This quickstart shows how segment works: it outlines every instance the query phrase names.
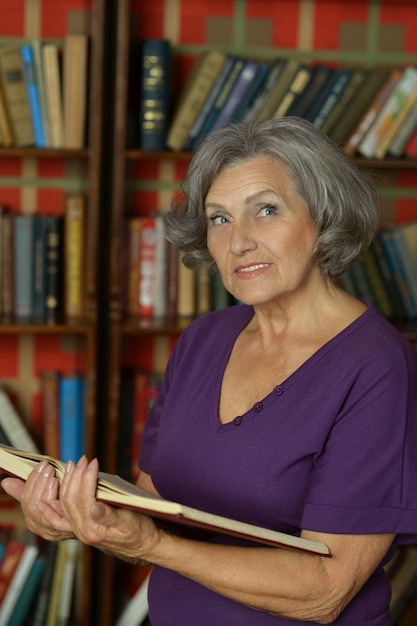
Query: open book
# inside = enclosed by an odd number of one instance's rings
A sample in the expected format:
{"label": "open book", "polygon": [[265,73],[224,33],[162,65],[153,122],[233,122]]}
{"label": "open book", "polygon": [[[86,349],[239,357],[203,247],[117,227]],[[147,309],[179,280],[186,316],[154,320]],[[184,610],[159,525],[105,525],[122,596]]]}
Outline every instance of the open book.
{"label": "open book", "polygon": [[[125,507],[150,516],[156,521],[169,522],[179,526],[202,530],[214,534],[230,535],[262,544],[293,549],[325,556],[331,556],[328,548],[324,543],[310,540],[209,513],[149,494],[116,475],[100,472],[96,494],[97,499],[116,507]],[[46,460],[54,467],[56,476],[61,482],[65,471],[65,463],[48,456],[20,450],[0,444],[0,468],[7,474],[26,480],[30,473],[39,461]]]}

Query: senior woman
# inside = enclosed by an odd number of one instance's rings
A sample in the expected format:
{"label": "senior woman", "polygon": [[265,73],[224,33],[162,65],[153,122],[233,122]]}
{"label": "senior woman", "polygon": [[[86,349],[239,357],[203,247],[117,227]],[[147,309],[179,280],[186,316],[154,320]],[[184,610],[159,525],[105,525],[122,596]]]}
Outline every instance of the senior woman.
{"label": "senior woman", "polygon": [[49,539],[77,536],[84,542],[135,563],[146,562],[154,565],[149,592],[150,616],[153,626],[287,626],[301,622],[354,626],[389,626],[390,589],[382,567],[392,556],[396,544],[415,542],[417,530],[417,357],[408,342],[366,302],[355,299],[340,288],[336,278],[364,251],[379,227],[378,198],[373,188],[333,143],[310,124],[298,118],[282,118],[259,123],[241,123],[210,133],[193,157],[180,200],[165,218],[166,237],[183,251],[186,265],[218,269],[226,288],[241,304],[196,319],[181,335],[168,364],[163,388],[150,414],[142,442],[139,487],[200,509],[327,543],[333,558],[243,543],[218,536],[205,541],[169,533],[157,527],[150,518],[125,510],[117,510],[94,501],[98,461],[70,463],[60,491],[47,465],[40,464],[25,485],[10,477],[2,482],[6,491],[20,500],[30,529]]}

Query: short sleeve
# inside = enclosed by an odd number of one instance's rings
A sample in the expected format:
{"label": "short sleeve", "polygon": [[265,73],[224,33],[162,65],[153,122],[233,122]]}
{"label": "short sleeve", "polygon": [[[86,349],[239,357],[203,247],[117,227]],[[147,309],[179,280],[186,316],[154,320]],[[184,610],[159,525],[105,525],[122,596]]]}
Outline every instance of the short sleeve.
{"label": "short sleeve", "polygon": [[379,369],[363,367],[328,437],[324,450],[316,462],[302,518],[302,528],[333,533],[357,534],[378,533],[397,533],[399,542],[412,543],[417,541],[417,385],[416,358],[410,346],[409,350],[393,352],[390,358],[380,362]]}

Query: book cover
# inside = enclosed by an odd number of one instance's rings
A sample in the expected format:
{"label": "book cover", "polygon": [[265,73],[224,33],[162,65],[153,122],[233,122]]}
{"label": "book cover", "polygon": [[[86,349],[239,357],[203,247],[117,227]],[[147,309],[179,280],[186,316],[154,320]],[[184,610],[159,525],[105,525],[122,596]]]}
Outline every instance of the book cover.
{"label": "book cover", "polygon": [[156,265],[157,239],[156,218],[150,217],[141,217],[139,249],[139,305],[138,314],[144,317],[150,317],[154,314],[155,291]]}
{"label": "book cover", "polygon": [[245,60],[242,69],[239,73],[236,80],[233,85],[211,128],[212,131],[225,126],[231,122],[236,121],[236,117],[239,111],[242,101],[244,101],[248,94],[256,83],[257,76],[261,70],[260,64],[249,60]]}
{"label": "book cover", "polygon": [[379,89],[366,108],[352,131],[345,140],[343,147],[344,152],[351,157],[356,153],[361,142],[374,123],[381,110],[391,95],[402,75],[402,71],[398,69],[394,68],[389,73],[388,77],[382,84]]}
{"label": "book cover", "polygon": [[79,318],[83,316],[85,309],[85,248],[86,226],[86,218],[85,195],[76,193],[67,195],[65,199],[64,224],[64,311],[67,318]]}
{"label": "book cover", "polygon": [[280,75],[286,64],[286,60],[283,58],[278,58],[269,66],[266,78],[263,85],[248,108],[245,112],[242,119],[245,121],[258,119],[258,116],[267,101],[277,82]]}
{"label": "book cover", "polygon": [[20,45],[11,45],[9,46],[0,46],[0,75],[9,117],[13,133],[14,143],[17,146],[33,146],[35,140],[32,123],[29,100],[24,75],[23,61],[21,55]]}
{"label": "book cover", "polygon": [[12,146],[14,141],[13,133],[13,129],[11,123],[6,100],[3,87],[0,78],[0,128],[1,144],[7,147]]}
{"label": "book cover", "polygon": [[63,128],[63,147],[70,149],[81,149],[85,146],[86,126],[87,97],[88,57],[88,36],[83,34],[68,34],[64,37],[63,45],[62,88]]}
{"label": "book cover", "polygon": [[171,150],[178,151],[182,150],[185,141],[191,128],[221,69],[226,60],[226,54],[216,50],[209,50],[200,55],[192,70],[184,87],[171,123],[168,130],[167,141],[167,145]]}
{"label": "book cover", "polygon": [[28,320],[33,314],[33,297],[32,297],[34,278],[34,215],[16,214],[14,220],[14,242],[13,246],[14,264],[14,314],[16,318],[22,321]]}
{"label": "book cover", "polygon": [[203,105],[194,122],[184,143],[184,150],[189,151],[194,150],[200,143],[203,137],[201,131],[224,84],[234,64],[234,56],[227,56],[226,60],[221,69]]}
{"label": "book cover", "polygon": [[161,216],[155,217],[155,237],[156,241],[155,262],[153,316],[161,318],[167,315],[168,311],[168,242],[164,236],[163,225]]}
{"label": "book cover", "polygon": [[356,68],[351,71],[350,77],[337,98],[333,107],[321,126],[321,130],[329,136],[332,130],[344,117],[346,111],[366,79],[367,71],[361,68]]}
{"label": "book cover", "polygon": [[63,218],[60,216],[45,216],[46,224],[46,293],[46,321],[49,323],[56,323],[62,310],[62,276],[63,272],[62,265],[62,259],[63,237],[62,228]]}
{"label": "book cover", "polygon": [[324,88],[326,84],[332,77],[334,70],[329,66],[325,64],[319,64],[312,67],[312,76],[306,88],[302,93],[302,97],[296,99],[287,111],[287,115],[291,115],[304,118],[308,110]]}
{"label": "book cover", "polygon": [[140,59],[139,100],[138,123],[139,128],[138,139],[138,146],[140,150],[157,151],[165,151],[170,117],[171,70],[171,47],[168,39],[144,39],[140,45]]}
{"label": "book cover", "polygon": [[31,45],[34,59],[35,73],[39,96],[41,111],[42,123],[45,147],[50,147],[49,124],[47,116],[47,109],[45,89],[45,81],[42,57],[42,50],[43,42],[38,38],[31,39]]}
{"label": "book cover", "polygon": [[[129,508],[149,515],[162,522],[171,522],[170,528],[178,530],[183,527],[193,528],[210,533],[229,535],[267,545],[273,545],[325,556],[331,556],[329,549],[324,543],[268,529],[203,511],[147,493],[116,475],[100,472],[96,495],[99,500],[117,506]],[[9,474],[26,480],[31,471],[41,459],[45,459],[54,467],[57,478],[61,481],[65,471],[65,464],[57,459],[40,455],[32,454],[0,445],[0,467]]]}
{"label": "book cover", "polygon": [[0,387],[0,425],[11,443],[12,446],[32,452],[39,452],[38,446],[22,419],[15,408],[8,394],[4,388]]}
{"label": "book cover", "polygon": [[23,64],[24,75],[29,102],[32,123],[34,135],[34,142],[36,147],[41,148],[45,148],[45,142],[41,104],[40,97],[35,69],[35,63],[33,50],[31,44],[25,44],[21,46],[21,52]]}
{"label": "book cover", "polygon": [[348,69],[336,68],[333,73],[332,78],[326,85],[322,92],[320,97],[316,98],[313,104],[307,112],[305,117],[317,128],[321,128],[335,106],[350,78],[351,74],[351,70]]}
{"label": "book cover", "polygon": [[5,596],[0,605],[0,626],[8,626],[15,607],[23,590],[26,581],[39,554],[39,547],[34,543],[25,543],[23,552],[20,557]]}
{"label": "book cover", "polygon": [[210,110],[208,115],[200,131],[200,140],[202,140],[213,128],[218,116],[225,105],[229,96],[245,65],[245,59],[240,57],[233,57],[233,64],[221,88],[213,105]]}
{"label": "book cover", "polygon": [[278,77],[261,109],[258,113],[256,119],[260,121],[268,119],[272,117],[282,99],[289,88],[297,72],[301,65],[300,61],[294,58],[286,59],[285,65],[280,72]]}
{"label": "book cover", "polygon": [[65,463],[69,460],[77,462],[85,452],[85,413],[86,391],[86,383],[85,378],[79,375],[64,375],[60,377],[59,392],[60,443],[60,457]]}
{"label": "book cover", "polygon": [[374,122],[359,145],[358,151],[363,156],[367,158],[382,158],[387,140],[393,136],[392,128],[396,128],[402,115],[407,102],[417,99],[415,93],[417,90],[417,70],[412,67],[407,67],[403,72],[401,77],[384,105],[379,112]]}
{"label": "book cover", "polygon": [[23,626],[25,623],[29,615],[39,589],[45,566],[45,560],[39,555],[35,560],[24,583],[23,587],[15,605],[13,611],[7,624],[7,626]]}
{"label": "book cover", "polygon": [[400,96],[398,93],[397,108],[393,107],[391,111],[390,120],[388,127],[378,143],[375,152],[375,158],[380,159],[385,157],[389,149],[391,143],[396,133],[401,127],[405,121],[408,114],[413,108],[417,106],[417,71],[412,68],[414,80],[410,81],[406,89],[404,89]]}
{"label": "book cover", "polygon": [[8,591],[12,583],[13,577],[17,569],[26,547],[24,543],[11,537],[7,541],[5,550],[0,565],[0,607],[3,605]]}
{"label": "book cover", "polygon": [[42,58],[44,71],[45,89],[45,94],[47,110],[47,117],[49,124],[49,128],[50,144],[52,148],[62,148],[64,144],[63,104],[62,97],[62,82],[60,62],[60,53],[57,45],[53,43],[44,43],[42,47]]}
{"label": "book cover", "polygon": [[59,388],[60,374],[58,370],[44,370],[40,372],[40,402],[42,418],[43,449],[46,454],[55,457],[59,457],[60,453],[60,428],[59,405]]}
{"label": "book cover", "polygon": [[302,65],[297,71],[287,91],[281,100],[272,117],[281,117],[288,114],[288,113],[298,98],[301,98],[311,79],[313,72],[312,68],[307,65]]}
{"label": "book cover", "polygon": [[32,303],[32,315],[35,321],[39,322],[43,322],[45,318],[46,306],[46,238],[47,234],[46,227],[46,221],[44,216],[36,215],[33,218],[33,253],[34,257],[33,264]]}
{"label": "book cover", "polygon": [[413,133],[417,128],[417,106],[413,106],[407,114],[405,119],[396,132],[388,147],[387,156],[394,158],[398,158],[403,156],[406,146]]}
{"label": "book cover", "polygon": [[47,541],[43,553],[45,565],[39,587],[38,593],[32,613],[31,626],[45,626],[48,612],[48,609],[54,575],[59,542]]}
{"label": "book cover", "polygon": [[383,84],[387,81],[389,74],[389,69],[377,66],[367,70],[365,79],[360,85],[357,91],[354,92],[345,109],[340,117],[338,117],[337,122],[328,132],[331,139],[340,145],[343,145],[354,130],[362,116],[380,90]]}
{"label": "book cover", "polygon": [[2,212],[1,219],[1,259],[0,274],[1,296],[1,311],[4,318],[9,319],[13,316],[14,310],[14,274],[15,270],[14,263],[14,214]]}
{"label": "book cover", "polygon": [[403,306],[406,319],[411,320],[417,319],[417,301],[408,287],[406,274],[394,236],[395,227],[387,227],[381,229],[378,233],[377,237],[381,244],[389,267],[396,284]]}
{"label": "book cover", "polygon": [[417,159],[417,128],[412,134],[408,141],[407,142],[404,149],[404,153],[407,157]]}

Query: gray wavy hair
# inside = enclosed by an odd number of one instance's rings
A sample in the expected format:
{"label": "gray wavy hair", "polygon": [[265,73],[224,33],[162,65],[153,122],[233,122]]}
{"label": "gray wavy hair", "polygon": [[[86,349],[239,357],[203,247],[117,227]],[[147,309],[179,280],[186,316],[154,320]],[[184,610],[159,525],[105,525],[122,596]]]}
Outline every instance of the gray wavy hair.
{"label": "gray wavy hair", "polygon": [[375,235],[380,225],[380,205],[377,191],[362,171],[328,137],[306,120],[295,117],[283,117],[260,122],[242,122],[225,127],[210,133],[201,144],[193,156],[185,179],[182,185],[182,193],[173,201],[170,212],[164,215],[165,234],[168,240],[183,252],[183,262],[188,267],[197,269],[203,267],[215,269],[215,264],[207,248],[207,224],[204,207],[206,196],[213,182],[222,170],[260,156],[269,155],[275,158],[285,167],[292,179],[296,191],[305,201],[318,234],[315,251],[322,273],[330,277],[336,277],[343,273],[354,260],[360,257]]}

